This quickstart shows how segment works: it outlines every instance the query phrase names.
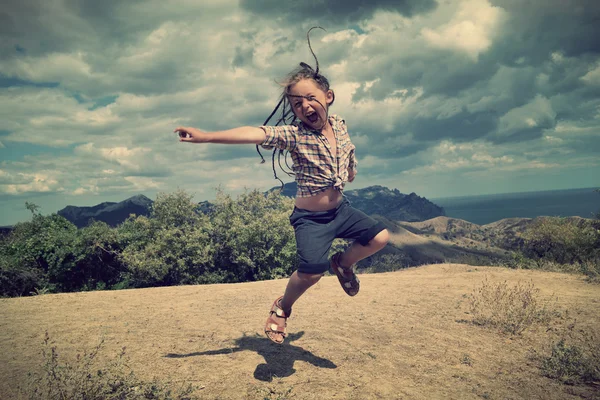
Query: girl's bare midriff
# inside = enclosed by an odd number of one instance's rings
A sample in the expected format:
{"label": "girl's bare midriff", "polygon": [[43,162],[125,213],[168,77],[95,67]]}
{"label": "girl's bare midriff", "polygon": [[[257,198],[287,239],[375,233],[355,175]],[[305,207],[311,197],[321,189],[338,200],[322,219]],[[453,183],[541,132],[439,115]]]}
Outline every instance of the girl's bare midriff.
{"label": "girl's bare midriff", "polygon": [[297,197],[295,201],[295,206],[298,208],[305,209],[311,211],[324,211],[336,208],[342,200],[343,195],[340,191],[332,187],[330,187],[325,191],[313,196],[309,197]]}

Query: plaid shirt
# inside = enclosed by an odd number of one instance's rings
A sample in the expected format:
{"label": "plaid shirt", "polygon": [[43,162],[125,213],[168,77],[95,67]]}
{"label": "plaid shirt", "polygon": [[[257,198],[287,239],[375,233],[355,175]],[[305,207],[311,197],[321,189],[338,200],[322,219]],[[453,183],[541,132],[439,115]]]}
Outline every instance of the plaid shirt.
{"label": "plaid shirt", "polygon": [[337,145],[337,155],[335,159],[332,155],[330,142],[320,132],[313,130],[301,122],[293,125],[281,126],[261,126],[266,134],[266,140],[260,145],[266,149],[277,148],[290,151],[293,162],[292,168],[297,184],[297,197],[311,197],[332,187],[341,191],[348,180],[348,168],[352,169],[356,174],[357,168],[357,162],[355,156],[355,147],[351,142],[345,122],[342,118],[336,115],[329,115],[329,121],[333,129]]}

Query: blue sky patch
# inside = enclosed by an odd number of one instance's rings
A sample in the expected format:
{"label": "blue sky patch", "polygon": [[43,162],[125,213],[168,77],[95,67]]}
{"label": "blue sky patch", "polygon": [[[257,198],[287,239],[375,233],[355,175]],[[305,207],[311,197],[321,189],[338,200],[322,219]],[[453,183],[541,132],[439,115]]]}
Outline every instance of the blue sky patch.
{"label": "blue sky patch", "polygon": [[35,82],[23,80],[18,78],[8,77],[4,75],[0,74],[0,88],[17,87],[25,87],[48,88],[56,88],[61,84],[58,82]]}

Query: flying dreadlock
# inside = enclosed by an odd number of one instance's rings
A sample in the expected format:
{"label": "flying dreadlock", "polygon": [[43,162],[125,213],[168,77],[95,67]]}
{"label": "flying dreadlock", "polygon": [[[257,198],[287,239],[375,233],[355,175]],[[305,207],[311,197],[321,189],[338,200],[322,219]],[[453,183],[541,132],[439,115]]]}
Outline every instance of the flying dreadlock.
{"label": "flying dreadlock", "polygon": [[[288,84],[279,102],[265,121],[263,125],[267,125],[281,107],[281,116],[274,125],[277,126],[281,124],[289,125],[295,122],[296,118],[288,97],[302,97],[312,101],[317,101],[321,107],[325,110],[326,116],[324,125],[328,119],[328,109],[316,99],[311,96],[295,96],[288,93],[289,86]],[[310,41],[310,32],[314,29],[321,29],[325,31],[323,27],[311,27],[307,33],[307,38],[309,49],[315,60],[316,64],[316,70],[309,65],[303,62],[299,64],[301,68],[295,75],[301,74],[311,78],[320,86],[329,90],[329,83],[326,77],[319,73],[319,65],[318,60],[312,48]],[[272,167],[275,179],[281,182],[281,192],[284,187],[284,183],[277,175],[275,165],[275,159],[277,154],[277,161],[280,168],[283,172],[289,176],[295,176],[288,163],[287,157],[290,152],[275,148],[272,154]],[[261,163],[266,162],[257,144],[256,149],[261,158]],[[283,159],[288,170],[286,171],[281,164],[281,157],[283,153]]]}

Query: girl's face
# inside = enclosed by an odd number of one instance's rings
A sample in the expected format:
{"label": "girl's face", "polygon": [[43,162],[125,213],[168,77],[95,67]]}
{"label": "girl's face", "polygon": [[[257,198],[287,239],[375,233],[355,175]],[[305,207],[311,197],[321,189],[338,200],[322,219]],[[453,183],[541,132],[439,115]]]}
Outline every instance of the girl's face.
{"label": "girl's face", "polygon": [[334,98],[331,90],[325,92],[311,79],[303,79],[289,87],[288,97],[294,113],[298,119],[311,128],[319,130],[326,126],[327,120],[327,110]]}

